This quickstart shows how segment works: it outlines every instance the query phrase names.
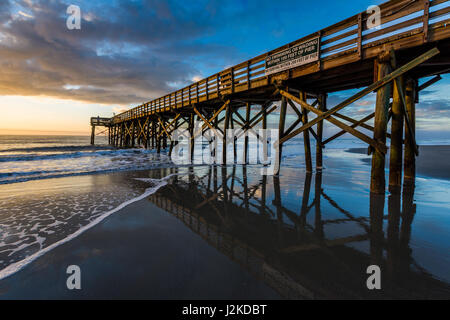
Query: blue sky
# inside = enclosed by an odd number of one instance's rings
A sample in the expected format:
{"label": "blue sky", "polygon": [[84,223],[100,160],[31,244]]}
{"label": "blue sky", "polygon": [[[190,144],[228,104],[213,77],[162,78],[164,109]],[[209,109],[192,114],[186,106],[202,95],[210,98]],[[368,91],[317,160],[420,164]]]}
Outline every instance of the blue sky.
{"label": "blue sky", "polygon": [[[373,0],[335,1],[286,1],[280,2],[263,0],[233,1],[170,1],[157,0],[127,1],[1,0],[0,5],[0,62],[2,66],[0,77],[0,106],[5,116],[0,120],[0,129],[23,129],[33,123],[36,130],[48,130],[88,132],[88,118],[93,115],[109,116],[116,112],[155,98],[206,76],[317,31],[382,2]],[[437,125],[419,121],[420,125],[430,131],[449,130],[450,117],[448,92],[450,81],[447,75],[441,82],[428,90],[423,99],[427,117],[438,119]],[[66,25],[66,10],[69,4],[79,5],[82,13],[81,30],[67,30]],[[350,93],[334,94],[336,101]],[[27,119],[18,122],[19,116]],[[50,119],[58,119],[52,125]]]}

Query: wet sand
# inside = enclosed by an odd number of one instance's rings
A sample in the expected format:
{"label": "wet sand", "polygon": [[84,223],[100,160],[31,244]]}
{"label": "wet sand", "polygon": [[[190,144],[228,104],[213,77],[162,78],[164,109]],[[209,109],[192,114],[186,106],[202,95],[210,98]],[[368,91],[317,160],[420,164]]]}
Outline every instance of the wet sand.
{"label": "wet sand", "polygon": [[[419,147],[419,156],[416,161],[416,172],[418,176],[427,177],[431,177],[439,179],[450,179],[450,146],[445,145],[439,146],[433,146],[425,145]],[[348,152],[362,154],[367,154],[367,148],[354,148],[348,150]],[[368,156],[367,159],[363,159],[364,162],[370,164],[371,162],[371,157]],[[386,159],[386,165],[389,165],[388,159]]]}
{"label": "wet sand", "polygon": [[[0,299],[168,299],[277,299],[281,297],[275,291],[243,270],[236,264],[207,244],[202,239],[185,228],[182,223],[147,201],[143,200],[130,205],[80,236],[42,256],[19,272],[0,282]],[[66,268],[70,265],[79,265],[82,276],[82,289],[70,291],[66,286]]]}

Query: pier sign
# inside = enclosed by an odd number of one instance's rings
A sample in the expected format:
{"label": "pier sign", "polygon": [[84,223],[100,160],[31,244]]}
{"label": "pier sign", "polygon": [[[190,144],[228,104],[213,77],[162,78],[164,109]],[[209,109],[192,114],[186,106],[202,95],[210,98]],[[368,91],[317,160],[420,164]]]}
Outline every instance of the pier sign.
{"label": "pier sign", "polygon": [[269,75],[303,65],[319,60],[319,37],[316,38],[309,40],[284,50],[268,56],[265,63],[265,75]]}

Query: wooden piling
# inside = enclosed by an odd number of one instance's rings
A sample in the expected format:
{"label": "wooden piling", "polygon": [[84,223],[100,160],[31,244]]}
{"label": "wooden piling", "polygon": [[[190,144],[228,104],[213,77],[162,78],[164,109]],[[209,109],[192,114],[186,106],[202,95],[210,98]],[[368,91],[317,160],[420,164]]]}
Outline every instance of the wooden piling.
{"label": "wooden piling", "polygon": [[[283,96],[281,102],[280,110],[279,125],[279,130],[278,134],[279,138],[278,141],[282,141],[281,140],[284,136],[285,123],[287,110],[287,98]],[[278,152],[277,157],[278,165],[277,167],[279,168],[281,164],[283,143],[280,142],[278,146]],[[279,174],[279,169],[278,171],[276,174]]]}
{"label": "wooden piling", "polygon": [[131,124],[131,147],[133,147],[134,149],[136,142],[136,138],[135,121],[132,121]]}
{"label": "wooden piling", "polygon": [[[306,130],[303,132],[304,140],[305,160],[306,168],[306,172],[312,172],[312,161],[311,154],[310,139],[309,132],[310,131]],[[308,117],[307,112],[308,112],[303,106],[302,108],[302,121],[305,126],[308,122]],[[306,96],[307,98],[306,92],[301,91],[299,96],[300,100],[306,102]]]}
{"label": "wooden piling", "polygon": [[194,158],[194,153],[195,143],[194,130],[195,118],[195,114],[192,112],[189,116],[189,120],[188,129],[190,137],[190,156],[191,162]]}
{"label": "wooden piling", "polygon": [[[402,100],[400,96],[400,92],[396,80],[393,86],[392,118],[391,121],[391,138],[390,155],[389,178],[389,192],[397,194],[401,192],[402,172],[403,143],[403,117],[404,119],[402,104]],[[402,77],[398,80],[403,88],[403,79]]]}
{"label": "wooden piling", "polygon": [[[245,135],[244,146],[244,163],[247,163],[248,159],[249,149],[249,139],[248,135]],[[252,104],[248,103],[246,105],[246,117],[245,119],[246,121],[245,125],[249,126],[250,118],[251,105]]]}
{"label": "wooden piling", "polygon": [[415,107],[416,87],[416,83],[414,79],[408,79],[406,82],[406,112],[409,118],[409,124],[412,128],[408,128],[408,124],[405,125],[405,144],[404,167],[404,179],[407,180],[414,181],[415,177],[415,155],[414,144],[415,146],[414,136],[411,135],[411,131],[414,135],[415,131]]}
{"label": "wooden piling", "polygon": [[[323,147],[322,143],[323,137],[323,127],[324,123],[323,120],[319,122],[318,121],[316,136],[317,134],[316,149],[316,170],[319,171],[323,169]],[[319,99],[319,103],[318,107],[320,111],[325,112],[326,110],[327,94],[320,94],[318,98]]]}
{"label": "wooden piling", "polygon": [[161,138],[163,130],[161,125],[159,122],[157,125],[158,131],[157,138],[156,136],[157,142],[156,140],[157,146],[157,153],[159,154],[161,150],[162,136]]}
{"label": "wooden piling", "polygon": [[228,106],[227,104],[226,111],[224,126],[223,144],[222,157],[222,163],[225,164],[227,163],[227,131],[229,127],[230,121],[231,112],[231,108],[229,104]]}
{"label": "wooden piling", "polygon": [[91,145],[94,145],[95,141],[95,125],[92,125],[91,128]]}
{"label": "wooden piling", "polygon": [[[378,89],[377,94],[375,115],[374,134],[374,140],[379,143],[385,145],[386,143],[386,138],[388,118],[389,108],[389,102],[391,94],[391,84],[388,84]],[[370,189],[372,193],[381,194],[385,192],[385,154],[377,149],[373,149],[371,176],[371,185]],[[381,80],[390,72],[389,56],[388,52],[378,57],[378,79]]]}
{"label": "wooden piling", "polygon": [[[174,147],[174,143],[175,143],[172,138],[170,141],[169,157],[170,156],[172,155],[172,153]],[[174,128],[177,128],[178,126],[178,120],[176,120],[175,123]]]}
{"label": "wooden piling", "polygon": [[267,111],[265,110],[263,110],[262,119],[262,129],[264,130],[263,137],[263,143],[264,141],[263,148],[263,162],[266,163],[268,158],[268,150],[267,135],[267,131],[266,133],[267,127]]}

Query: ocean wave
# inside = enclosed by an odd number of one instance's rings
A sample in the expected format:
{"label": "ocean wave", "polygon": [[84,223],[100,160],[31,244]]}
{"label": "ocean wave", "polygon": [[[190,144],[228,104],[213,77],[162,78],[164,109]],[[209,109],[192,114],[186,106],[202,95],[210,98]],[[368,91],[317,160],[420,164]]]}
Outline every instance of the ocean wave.
{"label": "ocean wave", "polygon": [[[93,150],[93,151],[97,150],[101,150],[114,149],[113,147],[106,145],[95,146],[87,145],[80,146],[78,145],[68,145],[66,146],[55,146],[39,147],[17,148],[12,148],[1,150],[0,149],[0,153],[11,152],[40,152],[63,151],[74,151]],[[33,142],[34,145],[38,142]]]}
{"label": "ocean wave", "polygon": [[[51,174],[52,171],[48,171],[32,172],[29,175],[27,172],[17,173],[14,175],[0,174],[0,185],[4,184],[8,184],[24,182],[37,180],[68,177],[89,175],[110,173],[127,171],[144,170],[154,169],[155,167],[160,168],[170,167],[172,165],[167,162],[154,162],[145,165],[141,164],[130,165],[126,167],[121,167],[110,169],[102,169],[92,170],[73,172],[54,170],[54,172],[62,172],[58,174]],[[2,176],[6,180],[1,180]],[[10,177],[12,179],[7,179]]]}
{"label": "ocean wave", "polygon": [[52,160],[56,160],[72,158],[93,157],[108,156],[108,157],[116,155],[128,154],[132,155],[141,154],[148,154],[153,152],[145,149],[111,149],[109,150],[81,152],[83,151],[71,152],[67,153],[47,154],[26,154],[6,156],[0,156],[0,162],[16,162],[29,161]]}

